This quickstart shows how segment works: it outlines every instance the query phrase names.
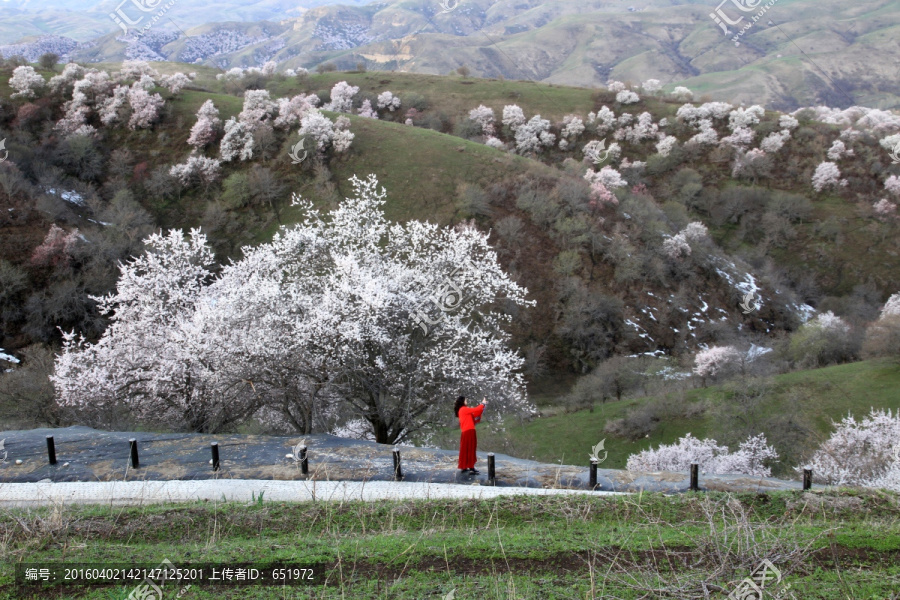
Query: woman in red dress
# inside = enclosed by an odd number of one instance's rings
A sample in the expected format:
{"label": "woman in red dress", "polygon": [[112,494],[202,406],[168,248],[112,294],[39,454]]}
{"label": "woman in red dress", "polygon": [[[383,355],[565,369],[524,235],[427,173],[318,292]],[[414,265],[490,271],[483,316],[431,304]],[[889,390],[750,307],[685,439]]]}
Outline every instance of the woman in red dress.
{"label": "woman in red dress", "polygon": [[461,431],[461,437],[458,467],[463,473],[480,474],[475,468],[477,440],[475,428],[475,424],[479,422],[487,402],[486,397],[478,407],[470,408],[465,397],[460,395],[455,404],[455,414],[459,419]]}

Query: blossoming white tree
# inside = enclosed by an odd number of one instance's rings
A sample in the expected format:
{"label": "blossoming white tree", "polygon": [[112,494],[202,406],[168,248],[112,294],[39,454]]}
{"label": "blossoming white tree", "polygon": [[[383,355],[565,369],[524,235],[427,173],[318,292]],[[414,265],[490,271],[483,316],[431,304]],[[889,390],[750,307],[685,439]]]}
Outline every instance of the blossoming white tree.
{"label": "blossoming white tree", "polygon": [[883,222],[890,222],[897,218],[897,205],[885,198],[880,200],[873,205],[873,210],[877,219]]}
{"label": "blossoming white tree", "polygon": [[676,86],[670,94],[677,100],[687,102],[693,99],[693,92],[689,88],[682,86]]}
{"label": "blossoming white tree", "polygon": [[164,101],[158,93],[151,95],[145,90],[139,87],[131,87],[128,92],[128,99],[132,112],[128,126],[132,129],[138,129],[149,128],[153,123],[159,119],[160,111],[164,104]]}
{"label": "blossoming white tree", "polygon": [[616,96],[616,101],[622,104],[631,104],[639,102],[640,98],[637,93],[630,90],[623,90],[618,92]]}
{"label": "blossoming white tree", "polygon": [[295,126],[299,123],[301,118],[311,111],[315,109],[321,101],[316,94],[301,94],[288,98],[279,98],[277,101],[277,111],[278,115],[274,120],[273,124],[276,129],[287,129]]}
{"label": "blossoming white tree", "polygon": [[526,123],[517,127],[515,131],[516,151],[522,154],[541,151],[542,147],[554,145],[555,136],[549,132],[550,124],[549,120],[540,118],[540,115],[536,115]]}
{"label": "blossoming white tree", "polygon": [[34,68],[29,66],[18,66],[13,70],[13,74],[8,83],[16,91],[9,97],[14,98],[34,98],[37,92],[45,87],[46,82],[42,76],[36,72]]}
{"label": "blossoming white tree", "polygon": [[830,160],[834,161],[846,156],[853,156],[855,151],[847,148],[843,141],[839,140],[835,140],[827,152],[827,156]]}
{"label": "blossoming white tree", "polygon": [[507,105],[503,107],[502,116],[502,124],[509,127],[514,132],[521,126],[525,124],[526,121],[523,110],[517,105]]}
{"label": "blossoming white tree", "polygon": [[492,108],[482,105],[480,105],[469,112],[469,119],[476,122],[481,126],[483,135],[492,136],[494,133],[494,112]]}
{"label": "blossoming white tree", "polygon": [[680,232],[663,240],[662,247],[663,251],[670,259],[679,260],[691,255],[692,250],[685,235]]}
{"label": "blossoming white tree", "polygon": [[51,92],[65,94],[71,91],[70,88],[74,83],[85,75],[86,69],[76,63],[67,63],[64,67],[60,75],[56,75],[51,78],[48,83]]}
{"label": "blossoming white tree", "polygon": [[840,179],[841,175],[840,170],[834,162],[823,162],[818,165],[812,178],[812,184],[815,191],[820,192],[827,188],[838,187],[841,183]]}
{"label": "blossoming white tree", "polygon": [[668,156],[671,152],[677,145],[677,138],[674,136],[665,136],[656,144],[656,148],[658,153],[662,156]]}
{"label": "blossoming white tree", "polygon": [[101,313],[109,315],[111,323],[97,344],[90,344],[73,333],[64,333],[63,349],[57,360],[53,381],[60,405],[87,409],[100,408],[116,402],[126,403],[138,417],[175,424],[187,424],[193,431],[215,431],[224,426],[246,418],[258,407],[241,405],[235,397],[218,394],[202,348],[207,340],[185,335],[204,287],[212,277],[213,254],[202,234],[194,230],[186,241],[181,231],[154,234],[145,240],[146,254],[120,266],[120,277],[115,293],[99,298]]}
{"label": "blossoming white tree", "polygon": [[268,90],[246,90],[244,96],[244,100],[242,110],[238,115],[238,121],[245,125],[248,131],[253,132],[261,126],[270,127],[278,109],[278,105],[272,101]]}
{"label": "blossoming white tree", "polygon": [[377,106],[380,111],[386,109],[392,112],[400,108],[401,104],[401,100],[399,97],[395,96],[389,91],[385,91],[378,95],[377,100]]}
{"label": "blossoming white tree", "polygon": [[702,378],[705,386],[706,379],[715,377],[734,370],[739,367],[743,360],[743,354],[736,348],[732,346],[713,346],[707,349],[701,350],[695,357],[695,364],[693,372]]}
{"label": "blossoming white tree", "polygon": [[662,89],[662,85],[660,81],[656,79],[648,79],[642,83],[642,90],[648,93],[654,94]]}
{"label": "blossoming white tree", "polygon": [[760,142],[760,149],[769,154],[774,153],[781,149],[790,137],[790,131],[787,129],[783,129],[779,132],[772,132]]}
{"label": "blossoming white tree", "polygon": [[191,83],[191,80],[188,76],[181,72],[177,72],[172,75],[164,75],[160,80],[160,84],[164,87],[168,89],[171,94],[176,95],[187,85]]}
{"label": "blossoming white tree", "polygon": [[330,101],[323,109],[329,111],[350,113],[352,109],[353,98],[359,91],[359,87],[350,85],[345,81],[341,81],[334,85],[330,94]]}
{"label": "blossoming white tree", "polygon": [[[88,344],[69,333],[53,379],[61,405],[87,406],[114,400],[128,404],[136,413],[200,431],[212,431],[261,413],[303,432],[330,431],[361,419],[368,424],[368,433],[381,444],[402,441],[412,433],[446,421],[446,405],[436,399],[479,394],[490,395],[501,410],[531,410],[524,397],[523,359],[507,347],[509,336],[503,327],[511,317],[494,309],[494,298],[502,297],[519,306],[532,304],[502,270],[484,234],[467,225],[451,229],[414,221],[402,225],[388,223],[382,211],[386,194],[373,175],[366,180],[350,179],[356,193],[325,219],[309,202],[294,198],[304,216],[299,224],[281,229],[270,243],[243,249],[243,258],[227,266],[214,278],[211,273],[212,254],[199,231],[186,241],[180,231],[147,239],[148,253],[124,266],[116,293],[102,300],[101,309],[112,314],[113,322],[97,344]],[[424,335],[411,317],[424,314],[431,327]],[[462,306],[450,292],[454,285],[464,291],[469,301]]]}
{"label": "blossoming white tree", "polygon": [[98,112],[101,122],[106,126],[111,126],[117,124],[124,118],[123,114],[127,105],[128,97],[130,88],[124,85],[120,85],[115,87],[111,95],[101,102]]}
{"label": "blossoming white tree", "polygon": [[219,160],[201,156],[192,155],[188,157],[185,163],[177,164],[171,167],[169,173],[178,179],[182,185],[188,186],[199,182],[205,185],[207,189],[213,183],[219,179],[221,175],[221,164]]}
{"label": "blossoming white tree", "polygon": [[[840,485],[858,485],[874,487],[886,487],[884,479],[893,465],[892,449],[900,440],[900,413],[894,415],[891,410],[872,409],[869,414],[858,421],[851,414],[843,418],[840,423],[835,424],[835,429],[827,441],[814,453],[807,466],[812,469],[814,478],[827,484]],[[894,491],[900,491],[900,487],[895,487]]]}
{"label": "blossoming white tree", "polygon": [[218,116],[219,112],[211,100],[207,99],[197,112],[198,119],[191,129],[187,143],[197,149],[201,149],[214,141],[221,125],[221,121]]}
{"label": "blossoming white tree", "polygon": [[224,135],[220,143],[220,156],[222,160],[227,162],[237,158],[241,160],[250,160],[253,156],[253,136],[246,124],[232,117],[224,125]]}
{"label": "blossoming white tree", "polygon": [[371,105],[371,101],[369,99],[365,99],[362,104],[358,112],[358,116],[365,118],[378,119],[378,115]]}
{"label": "blossoming white tree", "polygon": [[721,446],[713,439],[698,440],[689,433],[675,444],[669,445],[661,445],[656,449],[649,449],[629,456],[626,466],[627,471],[648,472],[668,471],[679,472],[688,472],[692,463],[697,463],[703,472],[711,474],[739,474],[758,477],[770,477],[771,469],[764,463],[778,460],[778,455],[774,448],[768,445],[764,434],[750,437],[740,445],[737,452],[730,454],[727,446]]}

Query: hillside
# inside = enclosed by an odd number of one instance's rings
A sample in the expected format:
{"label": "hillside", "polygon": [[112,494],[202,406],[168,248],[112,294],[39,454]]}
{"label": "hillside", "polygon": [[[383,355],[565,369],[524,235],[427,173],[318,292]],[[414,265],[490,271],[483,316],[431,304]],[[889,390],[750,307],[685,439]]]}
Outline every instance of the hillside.
{"label": "hillside", "polygon": [[[878,226],[857,204],[872,193],[872,181],[863,178],[867,165],[848,163],[853,186],[840,194],[812,195],[806,180],[837,128],[806,120],[800,130],[809,141],[785,146],[791,170],[769,173],[764,186],[732,178],[725,153],[711,161],[699,155],[649,167],[657,172],[638,176],[633,182],[646,184],[649,196],[630,193],[609,218],[616,222],[616,236],[648,254],[640,260],[655,262],[651,229],[677,227],[699,217],[706,223],[717,246],[705,267],[683,271],[674,279],[662,271],[653,282],[625,274],[626,264],[609,248],[570,272],[589,288],[618,298],[617,322],[634,322],[631,334],[620,324],[612,328],[606,352],[674,350],[698,335],[686,335],[715,313],[734,318],[763,333],[797,326],[798,303],[854,294],[855,286],[877,282],[879,301],[900,286],[900,263],[892,236],[872,237]],[[469,139],[447,135],[465,126],[467,112],[481,103],[499,110],[511,100],[558,123],[567,114],[584,114],[616,99],[582,89],[521,82],[458,79],[404,74],[331,73],[311,76],[302,82],[277,77],[267,84],[273,97],[315,92],[326,98],[330,87],[342,79],[360,87],[360,97],[371,97],[387,88],[420,104],[419,127],[404,126],[392,114],[379,121],[349,115],[356,138],[353,152],[313,178],[309,162],[296,169],[284,158],[274,158],[274,149],[287,153],[288,141],[278,141],[262,164],[280,180],[278,200],[283,203],[292,191],[332,205],[346,190],[349,175],[375,172],[390,193],[386,213],[392,219],[422,219],[447,224],[474,217],[485,229],[502,222],[518,224],[519,232],[498,236],[503,261],[539,299],[538,315],[521,339],[542,339],[555,328],[551,316],[560,297],[559,283],[567,273],[554,266],[562,253],[584,247],[571,232],[565,234],[552,214],[540,215],[517,199],[526,180],[553,199],[583,180],[572,168],[552,168],[573,154],[555,150],[533,157],[510,155]],[[241,99],[207,90],[223,85],[200,68],[196,86],[172,98],[162,121],[151,132],[114,129],[96,146],[104,157],[114,148],[128,148],[130,163],[149,173],[189,154],[187,127],[206,98],[216,102],[223,120],[240,112]],[[243,243],[262,240],[291,217],[291,208],[283,205],[276,213],[263,207],[226,210],[212,230],[221,252],[232,253]],[[162,227],[211,225],[208,196],[190,187],[165,200],[145,196],[139,201]],[[757,285],[752,267],[770,269],[775,265],[806,290],[798,297],[770,287],[762,313],[742,317],[730,279]],[[3,236],[11,245],[4,258],[20,265],[48,226],[46,221]],[[767,225],[766,201],[807,204],[808,208],[791,209],[777,240],[759,229]],[[645,111],[656,120],[673,119],[681,102],[649,95],[635,106],[618,110]],[[647,160],[653,152],[651,143],[624,144],[623,160]],[[462,181],[485,197],[478,206],[461,205]],[[46,161],[15,136],[6,143],[11,152]],[[67,206],[66,220],[86,230],[92,227]],[[695,309],[683,316],[672,310],[675,295]],[[629,223],[628,210],[646,213],[641,223]],[[229,165],[224,177],[246,170],[250,165]],[[759,127],[767,128],[779,115],[771,112]],[[743,194],[748,198],[737,212],[732,204]],[[0,94],[10,94],[5,80],[0,82]],[[242,235],[221,238],[228,228]],[[643,198],[664,198],[647,205]],[[102,173],[93,185],[105,183]],[[526,238],[536,243],[519,245]],[[673,338],[673,329],[684,332]]]}
{"label": "hillside", "polygon": [[[120,30],[88,40],[77,36],[54,51],[73,60],[93,62],[132,59],[196,62],[220,68],[258,66],[271,59],[284,68],[312,68],[329,62],[346,71],[361,63],[370,71],[396,71],[444,75],[465,65],[474,75],[596,88],[612,79],[636,82],[654,78],[669,86],[684,85],[711,98],[787,110],[809,105],[896,107],[900,101],[898,82],[900,8],[888,0],[848,3],[835,0],[781,0],[748,30],[742,29],[753,13],[742,14],[733,7],[721,9],[737,24],[727,37],[710,16],[710,7],[702,2],[645,1],[635,8],[614,0],[536,2],[466,2],[444,13],[437,2],[403,0],[358,6],[351,3],[312,8],[299,15],[277,3],[240,9],[218,6],[215,14],[230,14],[229,22],[209,22],[204,3],[178,4],[170,11],[179,29],[168,23],[157,25],[139,40],[129,43]],[[50,46],[0,47],[3,55],[22,54],[33,60]]]}

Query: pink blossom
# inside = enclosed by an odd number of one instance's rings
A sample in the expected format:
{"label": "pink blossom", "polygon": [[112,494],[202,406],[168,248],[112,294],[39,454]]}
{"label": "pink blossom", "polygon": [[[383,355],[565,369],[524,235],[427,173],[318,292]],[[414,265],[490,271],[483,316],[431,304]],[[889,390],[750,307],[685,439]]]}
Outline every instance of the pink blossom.
{"label": "pink blossom", "polygon": [[886,199],[881,199],[872,206],[877,219],[884,222],[888,222],[894,220],[897,216],[897,205]]}
{"label": "pink blossom", "polygon": [[42,244],[35,248],[31,257],[31,263],[36,266],[56,266],[60,264],[68,265],[72,256],[72,250],[80,240],[80,235],[77,228],[71,232],[67,232],[53,223],[46,235]]}

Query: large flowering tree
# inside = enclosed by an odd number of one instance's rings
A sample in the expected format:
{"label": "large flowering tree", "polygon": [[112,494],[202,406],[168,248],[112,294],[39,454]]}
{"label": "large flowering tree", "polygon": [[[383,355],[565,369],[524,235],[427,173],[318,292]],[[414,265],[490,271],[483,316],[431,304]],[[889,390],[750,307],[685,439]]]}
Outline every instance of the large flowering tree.
{"label": "large flowering tree", "polygon": [[[502,271],[485,235],[471,227],[448,229],[415,221],[402,225],[388,223],[381,209],[386,193],[373,176],[365,180],[351,179],[356,193],[325,219],[306,201],[294,198],[306,217],[298,225],[280,230],[271,243],[243,249],[243,258],[212,275],[212,253],[199,231],[185,241],[180,231],[148,238],[149,253],[124,266],[116,293],[102,300],[101,307],[112,316],[113,324],[95,345],[68,335],[53,378],[62,405],[94,406],[114,399],[132,406],[137,414],[187,426],[198,431],[215,431],[253,415],[302,432],[329,431],[350,422],[364,421],[372,438],[383,443],[395,443],[446,419],[449,399],[458,395],[489,395],[499,410],[528,410],[520,368],[524,359],[507,347],[509,336],[502,327],[511,318],[496,308],[498,301],[526,306],[525,292]],[[414,319],[430,324],[424,333]]]}

